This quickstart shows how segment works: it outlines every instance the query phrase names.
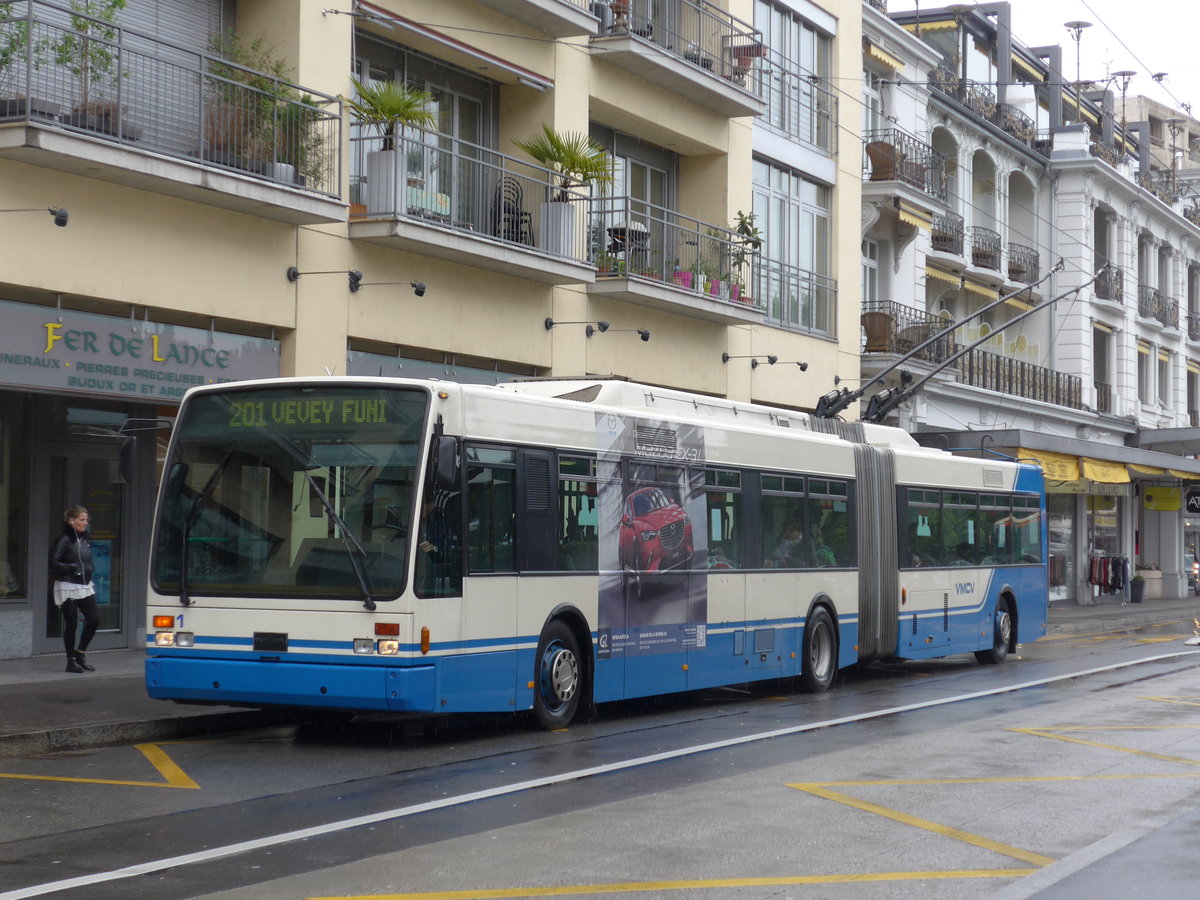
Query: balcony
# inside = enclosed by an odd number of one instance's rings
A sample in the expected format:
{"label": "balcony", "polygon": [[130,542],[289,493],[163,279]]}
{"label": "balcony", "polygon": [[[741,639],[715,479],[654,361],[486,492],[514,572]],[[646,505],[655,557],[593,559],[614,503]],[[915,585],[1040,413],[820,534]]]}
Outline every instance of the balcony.
{"label": "balcony", "polygon": [[1156,320],[1165,327],[1179,328],[1179,306],[1177,301],[1166,296],[1156,288],[1145,285],[1140,285],[1138,291],[1138,314],[1142,317]]}
{"label": "balcony", "polygon": [[560,187],[553,172],[448,135],[412,129],[396,138],[391,148],[357,124],[351,134],[351,200],[349,237],[547,284],[591,283],[596,275],[588,257],[587,226],[592,200],[588,192]]}
{"label": "balcony", "polygon": [[980,226],[974,226],[970,228],[971,258],[971,264],[976,267],[1000,271],[1000,261],[1001,239],[998,233],[990,229]]}
{"label": "balcony", "polygon": [[1024,398],[1073,409],[1082,409],[1082,383],[1079,377],[976,348],[968,352],[955,363],[960,383],[1012,396]]}
{"label": "balcony", "polygon": [[589,229],[588,258],[597,269],[589,293],[678,314],[724,324],[762,322],[764,293],[759,278],[758,253],[735,232],[696,220],[670,210],[625,197],[609,197],[592,201]]}
{"label": "balcony", "polygon": [[1187,313],[1187,336],[1189,340],[1200,341],[1200,313],[1194,312]]}
{"label": "balcony", "polygon": [[1112,413],[1113,409],[1113,386],[1106,383],[1094,382],[1096,411],[1102,413]]}
{"label": "balcony", "polygon": [[1009,243],[1007,247],[1007,273],[1009,281],[1017,283],[1034,283],[1040,279],[1040,256],[1037,250],[1015,243]]}
{"label": "balcony", "polygon": [[962,216],[953,213],[934,215],[931,233],[931,249],[936,252],[950,255],[960,258],[964,257],[964,221]]}
{"label": "balcony", "polygon": [[17,2],[0,5],[0,41],[15,50],[0,69],[0,157],[293,224],[326,223],[345,220],[345,207],[339,196],[341,100],[235,64],[211,54],[196,53],[96,19],[40,2]]}
{"label": "balcony", "polygon": [[864,137],[864,160],[863,164],[864,184],[864,195],[870,195],[877,182],[897,183],[911,188],[918,200],[934,200],[945,204],[947,197],[947,183],[944,156],[931,146],[898,129],[868,132]]}
{"label": "balcony", "polygon": [[831,157],[837,153],[839,104],[837,93],[819,78],[805,73],[799,62],[772,51],[761,61],[766,110],[756,122],[756,126],[809,146]]}
{"label": "balcony", "polygon": [[837,282],[829,277],[777,261],[763,258],[756,274],[756,294],[762,299],[766,320],[784,328],[833,338],[837,337],[836,314],[838,295]]}
{"label": "balcony", "polygon": [[552,37],[559,38],[596,34],[601,23],[609,11],[609,3],[589,0],[476,0],[479,5],[495,9],[514,21],[518,21]]}
{"label": "balcony", "polygon": [[1007,103],[1003,103],[998,106],[997,124],[1007,133],[1025,145],[1033,147],[1037,137],[1036,124],[1028,115],[1021,110]]}
{"label": "balcony", "polygon": [[[875,301],[864,304],[861,318],[864,340],[861,350],[865,354],[880,353],[906,355],[947,327],[950,323],[940,317],[901,303],[890,301]],[[916,354],[915,358],[930,363],[939,363],[949,358],[956,349],[951,333],[933,342]]]}
{"label": "balcony", "polygon": [[1107,266],[1101,269],[1094,283],[1095,296],[1099,299],[1111,301],[1119,304],[1123,302],[1123,270]]}
{"label": "balcony", "polygon": [[650,0],[608,0],[607,4],[596,4],[612,15],[603,15],[599,34],[591,40],[591,46],[608,63],[628,71],[675,94],[679,94],[728,118],[760,115],[765,111],[762,58],[765,50],[760,33],[747,24],[703,0],[667,0],[651,4]]}

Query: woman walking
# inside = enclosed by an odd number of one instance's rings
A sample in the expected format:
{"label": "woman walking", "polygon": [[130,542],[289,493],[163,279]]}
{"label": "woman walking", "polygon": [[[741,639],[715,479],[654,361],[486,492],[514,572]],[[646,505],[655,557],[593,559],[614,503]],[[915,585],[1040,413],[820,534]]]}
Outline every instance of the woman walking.
{"label": "woman walking", "polygon": [[[99,626],[99,616],[91,579],[94,569],[90,545],[91,539],[88,531],[89,515],[85,507],[73,506],[65,511],[63,532],[53,548],[50,559],[50,571],[54,578],[54,602],[61,609],[64,622],[63,638],[67,657],[66,671],[76,673],[94,670],[94,666],[87,663],[84,654]],[[76,650],[76,632],[80,612],[84,618],[84,627]]]}

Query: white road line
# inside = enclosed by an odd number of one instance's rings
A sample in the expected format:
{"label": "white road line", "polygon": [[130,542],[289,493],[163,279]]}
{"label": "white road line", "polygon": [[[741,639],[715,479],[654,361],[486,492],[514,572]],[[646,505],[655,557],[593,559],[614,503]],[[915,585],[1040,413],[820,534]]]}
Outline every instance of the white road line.
{"label": "white road line", "polygon": [[123,879],[217,859],[355,828],[571,781],[779,737],[997,695],[1162,660],[1197,655],[1197,651],[1183,651],[1128,661],[985,690],[757,733],[659,753],[622,761],[519,782],[301,829],[98,873],[31,886],[0,894],[0,900],[22,900],[59,891]]}

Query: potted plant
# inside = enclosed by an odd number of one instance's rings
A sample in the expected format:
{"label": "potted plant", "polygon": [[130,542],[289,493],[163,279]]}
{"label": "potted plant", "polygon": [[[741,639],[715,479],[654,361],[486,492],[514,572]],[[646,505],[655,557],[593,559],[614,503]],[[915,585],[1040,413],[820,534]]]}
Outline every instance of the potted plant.
{"label": "potted plant", "polygon": [[289,82],[290,70],[286,62],[276,56],[261,38],[249,42],[237,32],[231,29],[212,37],[209,43],[210,58],[205,82],[204,157],[212,162],[266,176],[279,177],[275,167],[280,154],[299,159],[299,147],[284,151],[278,138],[282,117],[294,115],[280,107],[297,99]]}
{"label": "potted plant", "polygon": [[0,119],[31,118],[55,119],[59,111],[58,104],[30,96],[30,70],[40,68],[44,60],[44,43],[30,41],[30,19],[27,15],[16,16],[12,3],[0,3]]}
{"label": "potted plant", "polygon": [[129,128],[121,129],[122,110],[107,92],[123,74],[114,70],[119,60],[119,52],[114,43],[118,34],[117,13],[126,7],[126,0],[70,0],[70,28],[61,30],[59,38],[50,45],[55,63],[67,69],[76,78],[78,87],[77,100],[70,113],[62,119],[67,124],[119,136],[136,137]]}
{"label": "potted plant", "polygon": [[308,94],[281,101],[276,110],[276,130],[278,137],[275,156],[275,170],[273,174],[276,180],[293,181],[298,184],[321,184],[325,175],[325,161],[322,155],[322,142],[317,124],[322,114],[313,97]]}
{"label": "potted plant", "polygon": [[514,142],[516,146],[554,174],[558,181],[557,186],[548,187],[546,200],[541,209],[540,247],[562,256],[574,256],[575,213],[570,204],[573,189],[588,187],[594,184],[611,184],[614,178],[611,160],[604,147],[587,135],[579,132],[560,133],[543,124],[542,134],[530,140]]}
{"label": "potted plant", "polygon": [[754,213],[746,213],[740,210],[736,214],[736,223],[733,230],[737,236],[734,240],[731,247],[732,278],[734,283],[731,292],[735,301],[750,303],[752,299],[747,295],[743,296],[747,281],[747,270],[754,256],[761,248],[763,240],[761,232],[756,226]]}
{"label": "potted plant", "polygon": [[1130,603],[1142,603],[1145,591],[1145,577],[1139,573],[1130,578]]}
{"label": "potted plant", "polygon": [[[431,108],[433,98],[431,93],[400,82],[390,81],[365,82],[353,78],[356,96],[345,101],[359,124],[376,130],[382,142],[381,150],[366,153],[366,204],[369,212],[397,214],[407,209],[407,170],[403,183],[400,177],[401,142],[408,127],[424,130],[436,129],[437,119]],[[409,153],[405,153],[406,165],[414,161]],[[411,173],[423,181],[422,173]],[[409,148],[420,154],[420,147]]]}

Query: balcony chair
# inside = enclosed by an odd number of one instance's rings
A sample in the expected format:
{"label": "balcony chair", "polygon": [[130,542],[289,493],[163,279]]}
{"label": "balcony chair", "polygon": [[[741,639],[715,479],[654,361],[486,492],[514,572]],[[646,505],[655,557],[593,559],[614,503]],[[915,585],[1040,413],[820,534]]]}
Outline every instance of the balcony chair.
{"label": "balcony chair", "polygon": [[492,214],[492,234],[506,241],[529,245],[533,245],[532,230],[532,215],[523,208],[523,192],[520,182],[513,176],[505,175],[498,180],[495,191]]}
{"label": "balcony chair", "polygon": [[897,165],[904,158],[894,145],[885,141],[872,141],[867,144],[866,149],[871,165],[870,181],[887,181],[896,179]]}

